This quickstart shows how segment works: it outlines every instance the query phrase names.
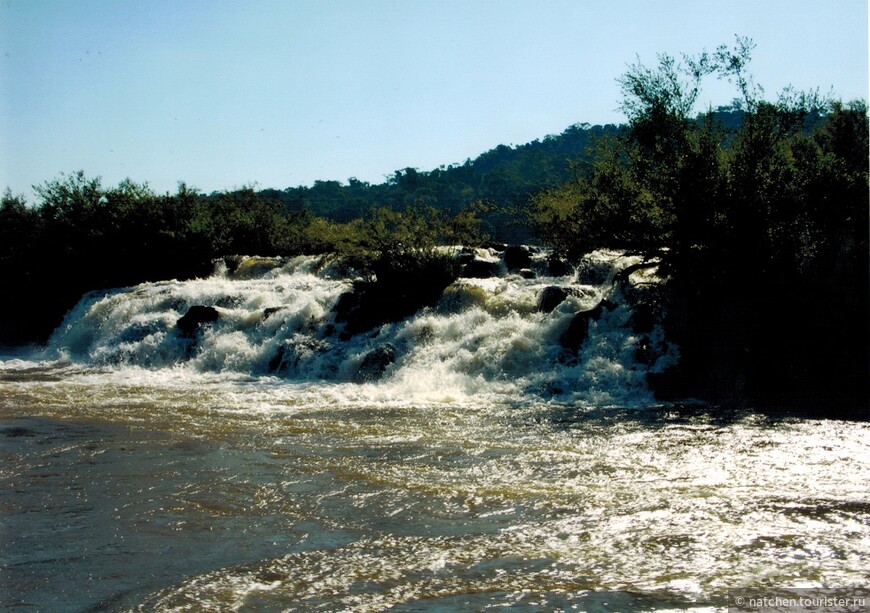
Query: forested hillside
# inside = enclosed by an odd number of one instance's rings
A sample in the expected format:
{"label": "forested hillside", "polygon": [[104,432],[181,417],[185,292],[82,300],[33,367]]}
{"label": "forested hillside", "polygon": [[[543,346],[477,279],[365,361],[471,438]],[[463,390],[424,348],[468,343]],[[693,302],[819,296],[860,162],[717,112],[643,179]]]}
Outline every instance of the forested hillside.
{"label": "forested hillside", "polygon": [[384,206],[398,211],[409,207],[433,207],[449,215],[454,215],[474,204],[483,221],[485,231],[495,240],[510,243],[524,243],[534,239],[522,211],[531,196],[541,190],[562,184],[575,177],[588,162],[591,147],[598,139],[619,135],[621,128],[613,125],[601,126],[578,124],[569,127],[564,132],[518,146],[501,145],[461,164],[444,165],[430,170],[407,168],[397,170],[382,183],[374,184],[351,178],[345,183],[337,181],[316,181],[310,188],[305,186],[260,190],[259,195],[269,201],[279,202],[286,210],[296,213],[305,211],[332,221],[345,222],[364,216],[374,208]]}

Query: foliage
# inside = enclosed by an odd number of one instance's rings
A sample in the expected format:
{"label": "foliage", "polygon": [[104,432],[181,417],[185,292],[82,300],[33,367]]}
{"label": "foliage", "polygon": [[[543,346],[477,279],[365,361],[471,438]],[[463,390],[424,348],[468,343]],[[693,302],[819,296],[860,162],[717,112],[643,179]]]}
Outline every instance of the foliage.
{"label": "foliage", "polygon": [[[764,101],[748,70],[752,42],[738,37],[736,45],[680,61],[662,55],[655,69],[636,63],[620,80],[629,127],[619,139],[601,145],[587,171],[574,181],[534,196],[529,216],[543,238],[564,254],[575,255],[594,248],[615,247],[646,252],[660,250],[671,278],[669,334],[682,345],[682,369],[668,380],[674,394],[703,396],[724,401],[752,399],[768,403],[838,399],[866,409],[867,333],[868,124],[866,103],[835,103],[814,92],[784,91],[775,102]],[[739,125],[723,125],[721,112],[691,117],[702,79],[709,74],[732,81],[738,88]]]}
{"label": "foliage", "polygon": [[15,343],[45,339],[84,292],[160,279],[208,275],[214,259],[229,254],[283,255],[334,252],[346,255],[370,279],[400,287],[423,283],[428,275],[437,285],[450,277],[452,264],[433,249],[438,242],[460,240],[470,245],[483,239],[475,206],[451,216],[429,208],[410,208],[400,213],[382,207],[365,218],[339,223],[319,217],[306,210],[287,209],[280,201],[250,187],[205,196],[182,182],[175,194],[156,195],[147,185],[125,180],[115,187],[105,188],[99,178],[90,178],[79,172],[50,181],[34,188],[39,201],[33,208],[7,190],[0,207],[0,269],[10,284],[12,298],[0,303],[0,343]]}
{"label": "foliage", "polygon": [[481,230],[498,241],[514,243],[528,242],[534,237],[522,214],[532,195],[544,189],[557,187],[570,179],[578,168],[589,161],[587,149],[594,139],[620,132],[617,126],[592,126],[578,123],[558,135],[553,135],[518,146],[500,145],[473,160],[441,166],[429,171],[409,167],[395,171],[380,184],[371,184],[352,177],[344,184],[338,181],[315,181],[311,187],[293,187],[282,190],[268,189],[260,192],[260,197],[278,202],[287,210],[299,212],[306,211],[334,222],[345,223],[364,217],[373,209],[386,207],[400,213],[410,207],[435,207],[448,216],[455,216],[474,207]]}

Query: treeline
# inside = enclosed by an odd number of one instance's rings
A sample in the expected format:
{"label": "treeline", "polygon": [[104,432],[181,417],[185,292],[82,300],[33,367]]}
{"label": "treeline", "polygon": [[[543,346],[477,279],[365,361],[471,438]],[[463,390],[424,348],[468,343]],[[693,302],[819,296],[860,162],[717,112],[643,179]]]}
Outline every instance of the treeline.
{"label": "treeline", "polygon": [[434,207],[451,216],[476,203],[485,230],[493,239],[508,243],[524,243],[533,240],[534,236],[525,216],[525,210],[531,197],[539,191],[562,184],[573,178],[588,159],[591,144],[605,136],[618,134],[621,128],[613,125],[601,126],[576,124],[558,135],[553,135],[518,146],[501,145],[461,164],[450,164],[428,171],[411,168],[398,169],[381,184],[374,184],[350,178],[346,184],[338,181],[317,181],[310,187],[292,187],[282,190],[266,189],[259,192],[264,199],[278,201],[291,212],[307,211],[332,221],[345,222],[364,216],[375,206],[387,207],[397,211],[412,207]]}
{"label": "treeline", "polygon": [[[476,244],[484,239],[475,207],[449,215],[430,207],[409,207],[398,212],[385,207],[372,208],[366,215],[346,222],[331,221],[305,210],[295,211],[251,188],[205,196],[181,184],[175,194],[156,194],[146,186],[126,180],[114,187],[103,187],[99,178],[89,178],[80,172],[54,179],[36,188],[38,203],[33,207],[7,190],[0,204],[0,267],[8,290],[0,305],[0,345],[44,341],[79,298],[87,291],[126,286],[146,281],[203,276],[211,272],[213,259],[230,254],[282,255],[338,253],[369,279],[396,277],[401,267],[448,271],[450,265],[434,248],[439,244]],[[422,279],[412,271],[401,279],[420,284]]]}
{"label": "treeline", "polygon": [[[661,397],[701,397],[727,403],[755,402],[763,406],[804,406],[819,411],[843,407],[868,418],[868,198],[868,119],[866,102],[843,104],[818,95],[787,90],[774,101],[767,101],[747,70],[752,42],[738,37],[736,46],[679,60],[663,55],[655,68],[636,64],[622,77],[623,107],[630,124],[622,137],[601,143],[586,175],[536,196],[530,213],[542,238],[569,257],[601,246],[661,254],[670,282],[662,304],[668,335],[681,347],[681,365],[651,381]],[[690,116],[704,77],[727,78],[739,88],[740,125],[727,125],[711,112],[699,121]]]}
{"label": "treeline", "polygon": [[[212,259],[229,254],[286,255],[337,251],[381,278],[396,278],[388,263],[397,271],[414,265],[444,270],[431,248],[432,241],[474,243],[487,237],[504,242],[521,243],[535,240],[525,213],[530,198],[542,189],[569,181],[587,161],[591,143],[603,136],[617,134],[621,127],[580,125],[570,126],[565,132],[516,147],[500,146],[471,160],[426,171],[409,168],[396,171],[384,183],[375,185],[350,178],[346,185],[337,181],[316,181],[313,186],[258,190],[253,187],[204,194],[182,182],[175,194],[157,194],[146,185],[127,180],[107,188],[99,179],[76,172],[35,186],[36,202],[31,204],[7,190],[0,204],[0,271],[11,290],[0,304],[0,345],[44,340],[85,291],[123,286],[151,280],[208,275]],[[420,275],[407,274],[407,282],[419,282]],[[420,253],[434,259],[419,262]]]}

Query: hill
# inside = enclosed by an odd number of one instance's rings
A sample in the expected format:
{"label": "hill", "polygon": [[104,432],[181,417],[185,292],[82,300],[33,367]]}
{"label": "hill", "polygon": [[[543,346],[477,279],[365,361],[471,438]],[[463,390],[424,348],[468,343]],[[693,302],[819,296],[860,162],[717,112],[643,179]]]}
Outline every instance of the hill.
{"label": "hill", "polygon": [[299,213],[305,211],[335,222],[346,222],[365,216],[372,208],[384,206],[401,211],[409,206],[433,207],[451,216],[475,203],[487,204],[491,210],[483,214],[484,230],[495,240],[508,243],[526,243],[534,238],[520,213],[532,195],[542,190],[560,185],[573,178],[583,164],[589,162],[591,146],[598,140],[618,135],[623,128],[615,125],[574,124],[558,135],[552,135],[518,146],[500,145],[462,164],[446,165],[427,171],[409,167],[395,171],[383,184],[372,184],[352,178],[346,183],[335,181],[317,181],[310,187],[303,186],[260,190],[259,195],[265,199],[278,202],[290,212]]}

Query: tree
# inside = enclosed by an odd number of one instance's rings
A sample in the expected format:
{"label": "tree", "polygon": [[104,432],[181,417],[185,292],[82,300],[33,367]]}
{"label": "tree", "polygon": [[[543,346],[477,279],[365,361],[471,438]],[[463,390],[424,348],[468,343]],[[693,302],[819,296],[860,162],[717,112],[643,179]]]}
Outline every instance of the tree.
{"label": "tree", "polygon": [[[648,253],[658,249],[670,278],[666,322],[670,336],[680,344],[683,358],[680,372],[666,380],[679,383],[671,392],[731,402],[795,403],[835,399],[842,404],[867,408],[867,222],[868,196],[866,103],[836,104],[815,92],[783,91],[774,103],[764,100],[748,69],[753,41],[738,37],[733,47],[719,46],[715,52],[677,60],[663,54],[652,69],[637,61],[619,80],[628,127],[621,137],[599,147],[579,178],[561,187],[542,192],[534,198],[531,216],[541,233],[558,251],[575,255],[598,247],[618,247]],[[692,117],[702,81],[709,76],[730,80],[738,88],[739,125],[725,126],[711,110],[696,119]]]}

